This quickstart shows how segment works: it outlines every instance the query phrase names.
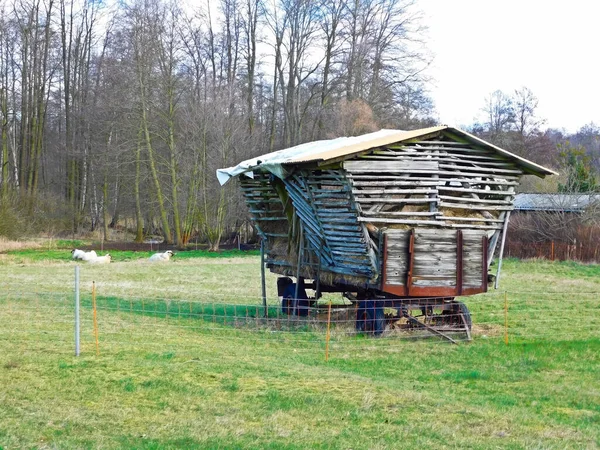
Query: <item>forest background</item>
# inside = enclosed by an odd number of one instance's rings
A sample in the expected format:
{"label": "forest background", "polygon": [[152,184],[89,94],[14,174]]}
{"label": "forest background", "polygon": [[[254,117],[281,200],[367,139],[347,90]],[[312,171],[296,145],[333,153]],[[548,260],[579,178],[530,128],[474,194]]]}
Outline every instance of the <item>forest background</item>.
{"label": "forest background", "polygon": [[[414,0],[216,0],[185,8],[172,0],[134,0],[111,3],[100,0],[0,0],[0,235],[13,240],[27,235],[78,236],[92,232],[106,240],[131,235],[137,243],[154,234],[182,248],[193,238],[216,250],[222,241],[247,223],[248,218],[234,182],[220,188],[214,170],[264,153],[310,141],[365,133],[384,128],[409,130],[438,124],[434,103],[428,92],[427,68],[434,60],[426,45],[426,21]],[[600,128],[591,122],[574,133],[548,128],[537,112],[538,98],[525,86],[512,92],[495,91],[483,99],[478,120],[467,126],[469,131],[505,149],[562,172],[560,177],[526,180],[521,189],[528,192],[595,192],[600,164]]]}

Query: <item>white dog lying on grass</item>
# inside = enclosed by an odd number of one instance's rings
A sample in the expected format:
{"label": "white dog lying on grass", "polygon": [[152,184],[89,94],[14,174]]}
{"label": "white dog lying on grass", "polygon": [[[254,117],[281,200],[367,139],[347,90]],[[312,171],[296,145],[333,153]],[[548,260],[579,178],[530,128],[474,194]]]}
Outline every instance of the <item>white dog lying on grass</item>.
{"label": "white dog lying on grass", "polygon": [[150,256],[149,260],[153,262],[168,262],[173,255],[174,255],[172,251],[168,250],[163,253],[156,253]]}

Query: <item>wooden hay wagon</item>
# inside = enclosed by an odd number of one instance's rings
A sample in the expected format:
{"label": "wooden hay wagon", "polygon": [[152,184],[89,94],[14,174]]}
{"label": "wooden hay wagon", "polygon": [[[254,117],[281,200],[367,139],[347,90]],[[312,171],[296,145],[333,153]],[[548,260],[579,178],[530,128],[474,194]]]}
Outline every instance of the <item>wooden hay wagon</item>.
{"label": "wooden hay wagon", "polygon": [[[556,173],[455,128],[442,126],[410,131],[384,130],[364,135],[307,143],[254,158],[216,172],[221,184],[240,174],[239,183],[257,230],[263,241],[267,268],[283,277],[277,281],[284,314],[305,315],[322,292],[341,292],[357,306],[356,329],[380,334],[390,320],[409,328],[420,327],[444,336],[444,330],[461,330],[469,333],[471,321],[468,309],[454,297],[485,293],[492,278],[488,271],[500,239],[504,239],[517,185],[521,176],[531,174],[542,177]],[[316,291],[311,298],[306,293],[307,287]]]}

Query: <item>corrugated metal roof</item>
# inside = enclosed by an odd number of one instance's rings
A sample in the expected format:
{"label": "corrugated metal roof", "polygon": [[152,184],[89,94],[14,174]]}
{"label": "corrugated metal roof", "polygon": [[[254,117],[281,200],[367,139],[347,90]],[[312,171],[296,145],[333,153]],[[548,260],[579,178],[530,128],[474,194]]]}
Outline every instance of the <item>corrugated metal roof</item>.
{"label": "corrugated metal roof", "polygon": [[230,178],[245,173],[252,177],[252,171],[258,169],[266,170],[281,178],[286,176],[284,165],[326,161],[352,156],[357,153],[378,147],[411,140],[433,133],[446,130],[455,133],[471,143],[486,147],[512,160],[525,171],[542,177],[546,175],[556,174],[556,172],[534,163],[493,145],[457,128],[445,126],[438,126],[409,131],[393,130],[385,130],[353,137],[344,137],[328,140],[314,141],[274,152],[244,161],[235,166],[217,170],[217,176],[221,184],[225,184]]}
{"label": "corrugated metal roof", "polygon": [[554,194],[523,193],[515,195],[514,206],[515,210],[528,211],[544,211],[567,212],[581,212],[594,203],[600,203],[600,194],[587,194],[583,193],[573,194]]}

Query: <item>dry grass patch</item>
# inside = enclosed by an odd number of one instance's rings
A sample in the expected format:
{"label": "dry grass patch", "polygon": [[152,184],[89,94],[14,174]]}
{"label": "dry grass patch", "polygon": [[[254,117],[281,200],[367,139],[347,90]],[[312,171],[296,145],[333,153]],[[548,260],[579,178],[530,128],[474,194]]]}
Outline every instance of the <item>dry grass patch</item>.
{"label": "dry grass patch", "polygon": [[45,241],[39,240],[32,240],[20,241],[10,240],[0,236],[0,253],[8,251],[14,251],[18,250],[31,249],[42,248]]}

